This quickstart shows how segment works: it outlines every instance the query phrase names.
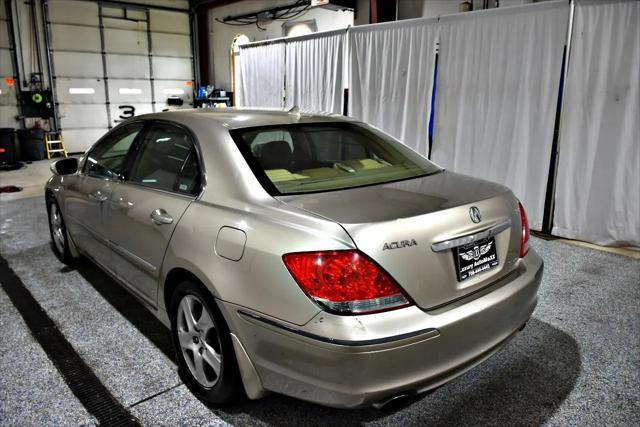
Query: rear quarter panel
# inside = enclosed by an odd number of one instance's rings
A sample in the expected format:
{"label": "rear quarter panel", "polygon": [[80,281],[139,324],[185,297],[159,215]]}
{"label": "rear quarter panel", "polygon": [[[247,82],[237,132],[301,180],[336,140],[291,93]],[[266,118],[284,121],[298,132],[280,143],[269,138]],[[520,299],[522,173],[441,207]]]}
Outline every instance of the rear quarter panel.
{"label": "rear quarter panel", "polygon": [[[320,310],[302,291],[293,279],[282,261],[282,255],[289,252],[348,249],[354,247],[346,232],[337,224],[298,212],[272,199],[272,206],[249,206],[240,202],[237,206],[216,205],[200,201],[193,202],[189,207],[178,224],[168,248],[162,268],[159,301],[163,304],[164,286],[167,275],[173,268],[183,268],[197,276],[209,290],[214,297],[296,325],[303,325],[316,315]],[[215,245],[219,230],[226,226],[245,231],[247,238],[242,258],[236,262],[216,254]]]}

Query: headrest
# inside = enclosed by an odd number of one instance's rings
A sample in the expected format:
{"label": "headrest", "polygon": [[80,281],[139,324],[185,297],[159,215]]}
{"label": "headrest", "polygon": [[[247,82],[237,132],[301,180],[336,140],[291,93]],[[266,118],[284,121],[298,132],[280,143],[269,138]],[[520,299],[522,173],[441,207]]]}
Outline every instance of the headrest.
{"label": "headrest", "polygon": [[278,141],[272,141],[267,143],[262,147],[260,155],[258,159],[264,170],[281,169],[289,169],[293,157],[291,147],[287,141],[280,140]]}

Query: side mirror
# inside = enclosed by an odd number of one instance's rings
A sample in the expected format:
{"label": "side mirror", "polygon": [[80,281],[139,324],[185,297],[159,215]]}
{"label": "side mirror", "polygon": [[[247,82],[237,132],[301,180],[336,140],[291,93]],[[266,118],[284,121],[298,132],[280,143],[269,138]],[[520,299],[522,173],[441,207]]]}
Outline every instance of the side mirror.
{"label": "side mirror", "polygon": [[50,169],[55,175],[68,175],[76,173],[78,170],[79,163],[77,158],[71,157],[72,158],[67,158],[56,161],[51,164]]}

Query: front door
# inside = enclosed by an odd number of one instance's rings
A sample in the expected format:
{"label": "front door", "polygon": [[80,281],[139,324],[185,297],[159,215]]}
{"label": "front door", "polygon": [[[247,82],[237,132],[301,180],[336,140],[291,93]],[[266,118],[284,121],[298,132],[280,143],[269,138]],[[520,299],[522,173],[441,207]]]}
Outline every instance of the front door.
{"label": "front door", "polygon": [[136,293],[154,307],[157,301],[158,278],[165,252],[175,227],[184,212],[200,191],[200,170],[197,154],[191,137],[182,128],[162,122],[150,122],[136,148],[137,153],[125,180],[114,187],[109,203],[108,213],[110,242],[113,249],[114,265],[117,276]]}
{"label": "front door", "polygon": [[113,190],[120,178],[129,149],[142,127],[141,123],[134,123],[127,126],[121,127],[104,137],[88,154],[81,172],[65,197],[65,207],[67,220],[74,241],[83,252],[107,269],[112,271],[113,267],[107,225],[107,215],[106,206]]}

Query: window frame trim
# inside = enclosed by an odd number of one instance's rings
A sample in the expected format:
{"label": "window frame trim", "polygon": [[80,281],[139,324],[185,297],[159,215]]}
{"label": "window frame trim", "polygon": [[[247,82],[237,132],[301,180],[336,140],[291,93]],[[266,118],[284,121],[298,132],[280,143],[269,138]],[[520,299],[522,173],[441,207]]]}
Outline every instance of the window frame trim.
{"label": "window frame trim", "polygon": [[[136,120],[143,123],[143,128],[134,142],[125,163],[125,167],[119,181],[122,184],[131,185],[145,189],[183,197],[193,200],[200,200],[206,187],[206,173],[199,141],[194,132],[188,127],[180,123],[170,120],[154,118]],[[143,145],[144,139],[154,124],[174,127],[184,132],[191,139],[192,145],[190,153],[195,150],[195,154],[198,161],[200,182],[199,183],[199,189],[191,193],[186,193],[171,189],[172,190],[157,187],[138,182],[131,181],[130,175]],[[184,161],[180,171],[184,165]]]}

